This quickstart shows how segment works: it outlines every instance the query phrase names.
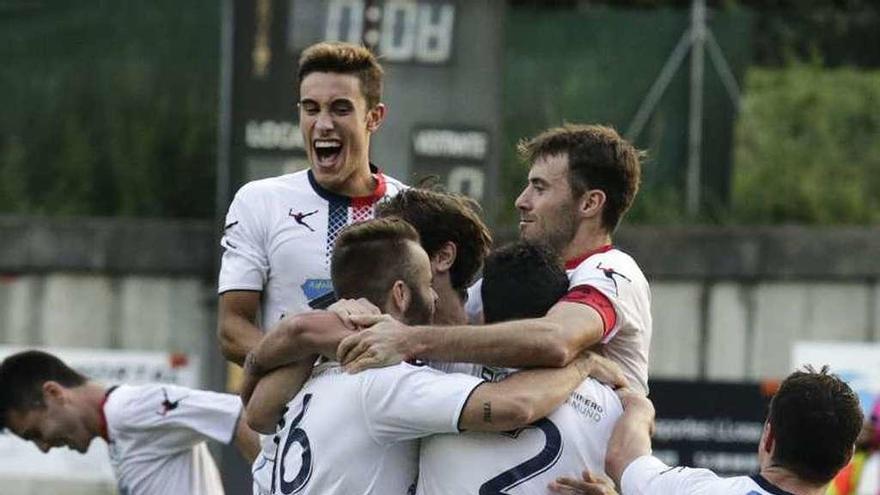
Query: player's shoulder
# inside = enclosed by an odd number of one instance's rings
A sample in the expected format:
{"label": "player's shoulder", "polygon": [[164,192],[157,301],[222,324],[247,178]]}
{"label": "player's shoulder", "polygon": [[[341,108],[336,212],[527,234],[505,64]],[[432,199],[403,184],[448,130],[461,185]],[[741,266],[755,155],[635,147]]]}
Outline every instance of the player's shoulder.
{"label": "player's shoulder", "polygon": [[385,182],[385,190],[384,197],[391,197],[396,195],[409,187],[401,181],[393,177],[383,173],[380,173]]}
{"label": "player's shoulder", "polygon": [[638,264],[632,256],[615,247],[603,251],[592,254],[573,263],[568,263],[567,267],[571,273],[583,273],[591,271],[600,271],[606,274],[616,274],[627,278],[634,282],[634,279],[643,280],[645,277]]}
{"label": "player's shoulder", "polygon": [[287,194],[300,192],[304,194],[314,194],[308,180],[308,170],[303,170],[297,172],[288,174],[255,180],[248,182],[241,187],[236,194],[236,198],[241,199],[245,199],[266,198],[266,194]]}

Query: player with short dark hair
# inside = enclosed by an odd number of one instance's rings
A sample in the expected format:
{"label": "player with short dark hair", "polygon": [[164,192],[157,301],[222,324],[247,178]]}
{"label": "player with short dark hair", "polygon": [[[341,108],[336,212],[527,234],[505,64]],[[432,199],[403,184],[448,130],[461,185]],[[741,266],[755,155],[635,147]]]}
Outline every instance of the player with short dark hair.
{"label": "player with short dark hair", "polygon": [[110,457],[120,492],[132,495],[158,495],[162,494],[201,495],[223,494],[223,488],[218,471],[205,443],[207,438],[226,443],[233,442],[250,462],[258,451],[257,436],[245,425],[240,402],[236,396],[161,384],[136,386],[123,385],[108,387],[89,380],[53,355],[32,349],[8,357],[0,365],[0,429],[5,428],[26,441],[32,441],[43,453],[62,445],[84,454],[95,438],[101,437],[110,444]]}
{"label": "player with short dark hair", "polygon": [[[857,396],[847,384],[829,372],[827,365],[818,371],[810,367],[793,373],[784,380],[771,402],[758,448],[759,474],[722,479],[709,470],[680,467],[672,468],[651,455],[651,432],[653,427],[654,409],[650,401],[641,394],[630,393],[623,396],[625,411],[614,431],[609,449],[606,470],[620,487],[623,495],[732,494],[774,495],[779,494],[808,495],[824,495],[831,480],[851,460],[856,439],[862,427],[863,415]],[[562,493],[599,495],[616,493],[607,482],[562,478],[550,487]]]}
{"label": "player with short dark hair", "polygon": [[522,241],[509,244],[494,251],[486,258],[481,289],[484,319],[487,324],[511,320],[536,317],[543,315],[568,291],[569,282],[565,272],[560,266],[559,259],[551,250],[544,245]]}
{"label": "player with short dark hair", "polygon": [[[514,434],[464,433],[460,435],[435,435],[422,440],[418,494],[466,494],[501,493],[544,494],[548,483],[561,475],[580,472],[584,466],[600,470],[604,467],[606,447],[616,420],[623,413],[620,401],[610,388],[593,379],[585,379],[570,395],[563,404],[556,408],[545,418]],[[554,252],[542,245],[521,241],[496,249],[487,257],[483,273],[482,295],[486,322],[492,323],[544,315],[568,290],[569,281]],[[492,381],[503,380],[517,370],[479,365],[462,364],[449,365],[448,369],[471,374]]]}
{"label": "player with short dark hair", "polygon": [[434,278],[433,286],[438,295],[438,302],[434,320],[436,324],[462,324],[467,322],[463,307],[468,288],[474,281],[492,244],[492,235],[480,216],[481,208],[473,199],[454,193],[417,188],[411,188],[380,204],[377,210],[377,216],[397,216],[409,222],[419,233],[422,246],[430,256]]}

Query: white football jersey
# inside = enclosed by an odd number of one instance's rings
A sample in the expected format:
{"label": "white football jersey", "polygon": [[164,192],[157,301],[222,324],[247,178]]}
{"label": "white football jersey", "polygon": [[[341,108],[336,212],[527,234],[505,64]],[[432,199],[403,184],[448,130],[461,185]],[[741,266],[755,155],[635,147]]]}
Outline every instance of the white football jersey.
{"label": "white football jersey", "polygon": [[[604,472],[606,448],[616,422],[622,413],[622,407],[616,394],[609,388],[592,379],[588,379],[581,384],[560,407],[547,417],[525,428],[503,433],[466,432],[459,435],[435,435],[422,440],[419,470],[418,494],[428,495],[505,494],[515,495],[546,494],[548,484],[560,476],[580,477],[581,472],[586,468],[594,472]],[[501,380],[513,371],[495,367],[473,366],[474,372],[487,379]],[[453,366],[449,369],[467,369],[468,365],[461,367]]]}
{"label": "white football jersey", "polygon": [[613,305],[616,315],[616,322],[613,328],[607,330],[603,342],[602,353],[620,365],[627,376],[632,387],[648,394],[648,366],[649,350],[652,333],[651,296],[649,285],[643,273],[632,257],[617,249],[612,248],[593,253],[583,258],[565,263],[571,288],[585,285],[593,287],[603,293]]}
{"label": "white football jersey", "polygon": [[217,468],[208,450],[205,440],[212,439],[226,444],[232,441],[242,409],[241,401],[237,396],[162,384],[137,386],[121,385],[109,393],[103,409],[106,420],[110,458],[121,495],[155,495],[159,494],[200,495],[223,495],[223,488]]}
{"label": "white football jersey", "polygon": [[792,495],[774,485],[761,475],[743,476],[727,478],[721,478],[710,470],[668,466],[654,456],[643,456],[629,464],[622,475],[621,486],[622,495]]}
{"label": "white football jersey", "polygon": [[[648,363],[650,343],[652,333],[651,296],[649,284],[635,261],[627,254],[610,246],[565,263],[571,288],[587,285],[595,288],[608,298],[615,310],[616,320],[614,327],[607,330],[602,342],[601,352],[621,366],[632,387],[648,394]],[[481,279],[468,289],[468,300],[466,304],[466,312],[471,323],[478,322],[482,315]]]}
{"label": "white football jersey", "polygon": [[224,249],[219,277],[218,291],[247,290],[262,292],[262,329],[266,332],[284,316],[309,310],[308,302],[333,292],[330,276],[330,261],[336,236],[347,225],[373,218],[376,202],[396,194],[405,187],[401,182],[377,172],[377,187],[371,196],[359,198],[344,197],[323,189],[314,179],[310,170],[249,182],[238,191],[227,213],[221,245]]}
{"label": "white football jersey", "polygon": [[427,367],[413,366],[405,363],[391,367],[369,370],[356,374],[347,374],[336,364],[327,364],[317,367],[310,380],[286,407],[275,437],[277,449],[270,487],[271,494],[295,494],[405,494],[412,489],[417,475],[419,438],[436,433],[453,433],[458,431],[459,417],[469,396],[483,380],[467,375],[442,373]]}

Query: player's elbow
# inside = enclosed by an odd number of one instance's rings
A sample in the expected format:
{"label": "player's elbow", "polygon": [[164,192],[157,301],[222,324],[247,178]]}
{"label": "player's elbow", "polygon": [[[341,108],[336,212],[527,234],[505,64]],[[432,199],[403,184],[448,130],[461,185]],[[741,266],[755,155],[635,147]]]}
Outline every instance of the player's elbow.
{"label": "player's elbow", "polygon": [[570,343],[566,339],[554,334],[548,336],[544,343],[541,351],[545,362],[542,364],[547,367],[563,367],[569,364],[577,355],[577,351],[573,349]]}
{"label": "player's elbow", "polygon": [[224,322],[220,322],[218,326],[217,335],[221,353],[226,360],[232,362],[239,364],[243,363],[245,357],[241,354],[238,344],[237,346],[238,340],[233,330],[230,329],[229,326],[224,324]]}
{"label": "player's elbow", "polygon": [[267,435],[274,434],[280,415],[272,414],[260,407],[260,405],[255,403],[256,401],[251,402],[246,409],[246,422],[249,428],[261,434]]}

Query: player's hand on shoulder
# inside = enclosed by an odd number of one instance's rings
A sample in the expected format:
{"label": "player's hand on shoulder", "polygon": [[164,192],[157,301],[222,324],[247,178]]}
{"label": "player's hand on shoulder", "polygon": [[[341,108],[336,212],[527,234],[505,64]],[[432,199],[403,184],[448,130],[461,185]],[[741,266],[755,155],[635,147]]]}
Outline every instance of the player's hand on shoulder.
{"label": "player's hand on shoulder", "polygon": [[623,388],[628,386],[628,380],[621,367],[615,362],[593,351],[584,351],[578,356],[576,360],[582,368],[589,376],[615,389]]}
{"label": "player's hand on shoulder", "polygon": [[578,495],[619,495],[610,479],[602,475],[595,475],[586,470],[582,474],[582,479],[563,477],[557,478],[557,480],[550,483],[549,488],[552,492],[556,493]]}
{"label": "player's hand on shoulder", "polygon": [[380,309],[365,298],[357,299],[341,299],[327,307],[327,311],[333,312],[341,319],[346,327],[353,330],[356,330],[362,328],[352,321],[352,316],[373,315],[381,315]]}
{"label": "player's hand on shoulder", "polygon": [[351,321],[358,326],[368,327],[358,333],[349,336],[340,343],[337,350],[337,358],[347,372],[356,373],[365,369],[389,366],[397,364],[409,358],[406,337],[408,331],[407,326],[387,315],[359,315],[351,317]]}

